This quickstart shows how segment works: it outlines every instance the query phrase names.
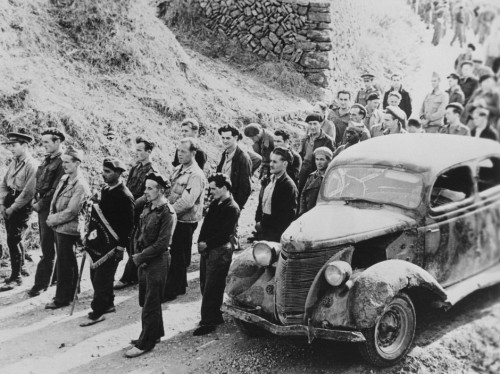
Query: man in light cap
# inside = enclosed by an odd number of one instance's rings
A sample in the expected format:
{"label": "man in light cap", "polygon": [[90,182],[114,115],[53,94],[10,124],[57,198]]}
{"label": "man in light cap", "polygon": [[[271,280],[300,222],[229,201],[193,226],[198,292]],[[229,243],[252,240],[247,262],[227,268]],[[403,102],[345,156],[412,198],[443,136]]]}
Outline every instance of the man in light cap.
{"label": "man in light cap", "polygon": [[403,88],[401,81],[402,81],[402,76],[396,73],[391,75],[391,88],[384,94],[383,105],[384,110],[388,105],[392,105],[388,103],[389,95],[393,92],[399,93],[401,99],[398,105],[405,113],[408,119],[412,113],[412,101],[409,92]]}
{"label": "man in light cap", "polygon": [[9,164],[7,171],[0,185],[0,219],[4,220],[7,236],[7,243],[9,250],[11,266],[11,276],[5,280],[5,284],[0,289],[0,291],[6,291],[11,290],[22,284],[21,272],[24,261],[24,251],[21,244],[22,237],[28,225],[28,221],[32,211],[31,201],[35,193],[36,183],[36,172],[38,165],[29,152],[29,144],[33,141],[32,137],[23,131],[11,132],[7,134],[7,141],[3,144],[7,146],[13,157]]}
{"label": "man in light cap", "polygon": [[46,220],[49,213],[50,203],[58,183],[64,173],[61,156],[61,145],[65,138],[64,133],[53,127],[49,127],[42,131],[42,144],[47,153],[44,160],[38,168],[36,174],[36,192],[32,204],[33,210],[38,213],[38,217],[40,240],[42,255],[36,271],[34,284],[28,294],[31,298],[39,295],[48,288],[53,274],[55,255],[55,238],[54,231],[46,225]]}
{"label": "man in light cap", "polygon": [[101,192],[101,198],[99,203],[99,207],[106,222],[114,231],[117,235],[118,239],[118,245],[114,250],[114,254],[97,267],[89,272],[94,291],[94,296],[90,306],[92,310],[88,315],[88,321],[81,323],[81,326],[89,326],[104,320],[104,313],[115,312],[113,286],[113,282],[116,270],[120,261],[123,259],[124,251],[130,247],[130,238],[134,225],[134,198],[132,194],[122,181],[122,175],[126,168],[123,162],[116,158],[106,158],[103,163],[102,176],[106,185]]}
{"label": "man in light cap", "polygon": [[[346,143],[338,147],[334,153],[333,154],[333,158],[334,158],[343,151],[349,147],[360,142],[361,137],[363,133],[363,129],[358,126],[355,126],[351,124],[347,128],[345,132],[345,135]],[[371,128],[373,129],[376,125],[375,125]]]}
{"label": "man in light cap", "polygon": [[372,127],[372,137],[394,134],[402,133],[406,133],[406,131],[403,127],[403,123],[405,119],[405,114],[399,107],[393,106],[388,106],[385,111],[382,124]]}
{"label": "man in light cap", "polygon": [[366,110],[366,116],[364,120],[365,127],[370,131],[373,126],[378,124],[382,122],[383,110],[379,109],[380,103],[380,95],[377,93],[373,93],[368,96]]}
{"label": "man in light cap", "polygon": [[429,133],[437,133],[443,124],[445,108],[449,100],[448,94],[440,89],[440,76],[434,72],[431,79],[432,91],[428,94],[426,96],[423,102],[420,113],[420,120],[425,131]]}
{"label": "man in light cap", "polygon": [[459,103],[463,105],[465,100],[465,97],[463,92],[460,86],[459,85],[460,78],[456,73],[452,73],[447,77],[449,85],[449,90],[447,90],[447,92],[449,96],[449,103]]}
{"label": "man in light cap", "polygon": [[358,91],[355,101],[355,103],[362,104],[360,105],[366,106],[367,102],[367,99],[370,94],[378,92],[380,96],[382,91],[373,83],[374,81],[375,76],[371,73],[366,73],[361,75],[361,77],[364,83],[364,87]]}
{"label": "man in light cap", "polygon": [[252,140],[253,144],[252,148],[253,148],[254,153],[260,156],[262,160],[261,163],[261,168],[259,176],[259,180],[260,178],[263,186],[266,185],[270,176],[269,166],[270,160],[270,155],[274,147],[274,140],[272,134],[262,128],[260,124],[255,123],[251,123],[244,128],[244,135]]}
{"label": "man in light cap", "polygon": [[299,215],[301,215],[312,209],[316,204],[317,199],[322,182],[327,168],[333,157],[333,153],[328,147],[321,147],[314,150],[315,161],[317,170],[309,175],[302,192],[300,196]]}
{"label": "man in light cap", "polygon": [[464,110],[463,104],[457,103],[451,103],[446,106],[445,119],[445,124],[439,131],[439,133],[447,134],[456,135],[470,136],[470,132],[469,128],[461,123],[460,118]]}

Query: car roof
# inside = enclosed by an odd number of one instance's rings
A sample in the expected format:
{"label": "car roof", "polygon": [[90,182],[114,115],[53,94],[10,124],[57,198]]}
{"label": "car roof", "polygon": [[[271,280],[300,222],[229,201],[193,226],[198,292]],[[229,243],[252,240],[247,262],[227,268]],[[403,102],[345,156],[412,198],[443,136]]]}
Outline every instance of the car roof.
{"label": "car roof", "polygon": [[333,165],[364,165],[368,164],[375,165],[396,166],[415,171],[437,173],[454,165],[475,159],[493,155],[500,157],[500,143],[491,140],[464,136],[442,134],[393,134],[385,136],[381,136],[366,140],[350,147],[338,155],[334,160]]}

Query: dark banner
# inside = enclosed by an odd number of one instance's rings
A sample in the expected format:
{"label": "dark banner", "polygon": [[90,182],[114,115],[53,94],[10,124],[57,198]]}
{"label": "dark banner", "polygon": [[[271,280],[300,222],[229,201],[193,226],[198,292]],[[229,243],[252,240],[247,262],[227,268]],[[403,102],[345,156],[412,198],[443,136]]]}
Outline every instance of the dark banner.
{"label": "dark banner", "polygon": [[91,268],[93,269],[99,266],[113,255],[118,244],[118,236],[107,221],[98,205],[99,204],[93,204],[91,212],[90,219],[88,223],[87,232],[85,236],[84,247],[85,251],[89,254],[91,261]]}

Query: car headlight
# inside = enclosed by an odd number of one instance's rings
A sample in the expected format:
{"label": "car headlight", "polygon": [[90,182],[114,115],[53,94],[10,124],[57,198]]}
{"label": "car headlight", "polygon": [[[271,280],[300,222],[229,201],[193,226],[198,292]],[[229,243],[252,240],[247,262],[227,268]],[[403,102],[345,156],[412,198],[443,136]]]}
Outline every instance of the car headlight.
{"label": "car headlight", "polygon": [[352,274],[352,269],[350,264],[344,261],[332,261],[326,266],[324,274],[326,280],[330,285],[335,286],[339,286],[344,284],[348,281]]}
{"label": "car headlight", "polygon": [[259,241],[254,244],[253,249],[253,256],[256,263],[264,267],[269,266],[276,262],[278,260],[278,256],[281,248],[279,243],[270,242],[266,241]]}

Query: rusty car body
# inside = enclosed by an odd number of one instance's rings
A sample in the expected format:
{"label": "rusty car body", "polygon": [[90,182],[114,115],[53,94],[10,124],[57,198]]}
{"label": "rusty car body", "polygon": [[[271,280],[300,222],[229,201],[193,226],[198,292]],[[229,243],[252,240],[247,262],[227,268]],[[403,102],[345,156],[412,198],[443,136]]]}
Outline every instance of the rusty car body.
{"label": "rusty car body", "polygon": [[500,144],[490,140],[438,134],[401,134],[370,139],[351,147],[336,157],[327,170],[316,206],[291,224],[283,234],[280,243],[257,242],[234,259],[228,275],[223,310],[233,316],[241,330],[251,335],[265,330],[278,335],[304,336],[311,340],[318,338],[358,343],[363,357],[376,366],[389,366],[400,360],[411,349],[416,323],[416,306],[449,308],[471,292],[500,282]]}

